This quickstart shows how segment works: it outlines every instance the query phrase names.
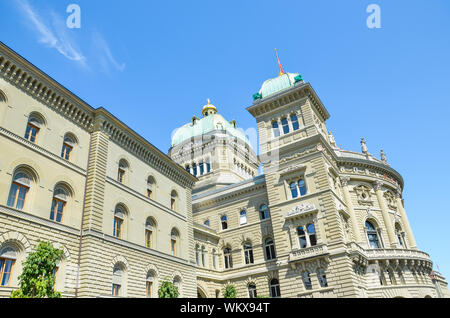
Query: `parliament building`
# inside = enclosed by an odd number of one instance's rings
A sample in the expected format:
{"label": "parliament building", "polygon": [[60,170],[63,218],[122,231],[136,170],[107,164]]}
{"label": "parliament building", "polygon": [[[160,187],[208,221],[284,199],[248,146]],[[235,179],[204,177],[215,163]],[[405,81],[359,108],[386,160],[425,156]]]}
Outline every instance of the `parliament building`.
{"label": "parliament building", "polygon": [[234,284],[238,297],[369,298],[433,298],[450,297],[445,278],[434,270],[430,256],[419,248],[408,220],[402,197],[404,181],[401,175],[389,165],[382,150],[379,159],[370,153],[363,138],[360,153],[339,148],[326,125],[330,115],[310,84],[298,74],[282,72],[277,77],[265,81],[247,110],[256,120],[259,152],[255,150],[244,132],[235,121],[227,121],[210,101],[173,134],[168,154],[162,152],[105,109],[92,107],[28,61],[0,42],[0,297],[8,297],[18,286],[23,262],[36,247],[38,240],[49,242],[65,251],[56,268],[56,289],[65,297],[118,297],[157,298],[159,284],[168,280],[178,286],[180,297],[221,298],[225,285]]}

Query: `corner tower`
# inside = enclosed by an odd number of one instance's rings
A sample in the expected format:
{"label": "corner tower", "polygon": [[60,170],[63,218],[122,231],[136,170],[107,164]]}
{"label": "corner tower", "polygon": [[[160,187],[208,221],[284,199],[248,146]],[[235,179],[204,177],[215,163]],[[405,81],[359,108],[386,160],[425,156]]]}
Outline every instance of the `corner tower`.
{"label": "corner tower", "polygon": [[219,114],[216,106],[212,105],[208,98],[208,103],[202,109],[202,119],[193,116],[190,122],[176,130],[172,137],[171,147],[169,150],[169,156],[188,171],[199,179],[192,194],[196,194],[208,190],[212,190],[243,181],[255,177],[258,173],[259,162],[250,142],[241,129],[237,127],[235,120],[227,121],[223,116]]}

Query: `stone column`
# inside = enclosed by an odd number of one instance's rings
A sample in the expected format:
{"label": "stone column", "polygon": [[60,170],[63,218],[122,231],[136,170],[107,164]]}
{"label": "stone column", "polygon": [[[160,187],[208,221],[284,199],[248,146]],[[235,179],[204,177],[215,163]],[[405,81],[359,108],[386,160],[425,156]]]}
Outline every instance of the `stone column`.
{"label": "stone column", "polygon": [[341,183],[342,183],[344,199],[347,206],[351,221],[352,225],[352,230],[354,237],[355,241],[359,244],[363,243],[362,242],[362,241],[355,212],[351,201],[351,198],[348,186],[348,182],[350,181],[350,177],[341,177]]}
{"label": "stone column", "polygon": [[397,207],[400,212],[400,214],[403,225],[405,228],[406,235],[408,240],[408,247],[412,249],[417,249],[417,245],[415,240],[405,211],[402,202],[401,198],[401,194],[398,192],[396,192],[396,195]]}
{"label": "stone column", "polygon": [[390,245],[391,248],[397,248],[397,242],[395,233],[394,228],[391,221],[386,203],[383,197],[382,184],[382,182],[378,181],[377,181],[374,186],[375,188],[376,194],[380,208],[381,208],[383,220],[388,234],[388,238]]}

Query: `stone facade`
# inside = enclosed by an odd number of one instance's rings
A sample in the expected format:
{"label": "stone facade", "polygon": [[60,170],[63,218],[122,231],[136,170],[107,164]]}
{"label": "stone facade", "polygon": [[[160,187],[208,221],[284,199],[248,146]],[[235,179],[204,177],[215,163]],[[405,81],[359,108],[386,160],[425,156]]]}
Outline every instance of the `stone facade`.
{"label": "stone facade", "polygon": [[[222,297],[222,290],[229,282],[236,286],[239,297],[257,296],[293,297],[450,297],[446,281],[439,273],[433,272],[429,255],[418,249],[402,201],[403,180],[399,173],[389,166],[384,155],[381,161],[369,153],[363,140],[362,154],[339,149],[325,127],[329,114],[310,85],[293,73],[265,83],[248,110],[256,119],[259,138],[259,157],[236,129],[236,121],[225,122],[210,103],[203,108],[203,117],[214,117],[213,125],[201,134],[183,140],[180,135],[167,156],[104,109],[94,109],[6,46],[0,43],[0,203],[0,261],[13,265],[9,276],[2,272],[0,297],[8,297],[17,286],[22,262],[42,239],[64,249],[64,258],[59,262],[55,287],[66,297],[156,297],[159,284],[164,280],[174,281],[179,287],[182,297]],[[192,127],[203,122],[194,117]],[[189,126],[185,126],[182,134],[189,133]],[[288,86],[279,90],[281,81]],[[257,175],[261,164],[263,174]],[[56,207],[63,206],[62,214]]]}
{"label": "stone facade", "polygon": [[[118,296],[145,297],[147,292],[147,281],[152,282],[152,295],[156,297],[158,284],[165,279],[174,280],[179,284],[182,297],[196,297],[196,270],[193,257],[193,226],[191,191],[196,179],[161,152],[105,110],[92,108],[7,47],[0,44],[0,187],[0,257],[4,257],[7,250],[12,248],[14,264],[9,282],[0,287],[0,296],[7,297],[13,289],[18,287],[18,277],[21,272],[21,263],[37,244],[37,240],[49,241],[64,249],[64,259],[60,262],[56,278],[56,289],[68,297],[111,297],[113,280],[121,286]],[[20,206],[10,202],[12,183],[19,172],[25,172],[30,179],[24,205]],[[60,186],[68,191],[62,219],[58,221],[49,218],[56,190]],[[123,213],[120,235],[114,235],[115,212],[119,205]],[[34,141],[26,134],[27,124],[38,119],[39,130]],[[72,140],[70,159],[62,158],[62,147],[69,134]],[[152,248],[146,247],[145,234],[149,217],[152,222]],[[122,180],[118,182],[118,170],[121,162],[127,163]],[[173,229],[176,234],[176,251],[172,253],[171,244]],[[120,267],[121,277],[113,277],[114,267]]]}

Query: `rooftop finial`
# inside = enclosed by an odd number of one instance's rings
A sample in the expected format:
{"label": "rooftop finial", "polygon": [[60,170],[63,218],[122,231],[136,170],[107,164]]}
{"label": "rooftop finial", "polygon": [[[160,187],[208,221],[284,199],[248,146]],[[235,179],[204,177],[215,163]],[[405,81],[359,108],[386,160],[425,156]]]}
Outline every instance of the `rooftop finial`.
{"label": "rooftop finial", "polygon": [[283,69],[280,61],[278,55],[277,50],[275,47],[275,51],[277,59],[278,64],[280,69],[280,73],[279,76],[281,76],[285,73]]}
{"label": "rooftop finial", "polygon": [[210,104],[210,100],[211,99],[207,98],[207,102],[209,106],[211,103]]}

